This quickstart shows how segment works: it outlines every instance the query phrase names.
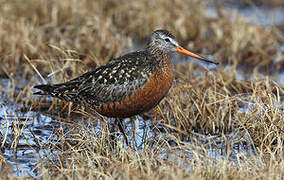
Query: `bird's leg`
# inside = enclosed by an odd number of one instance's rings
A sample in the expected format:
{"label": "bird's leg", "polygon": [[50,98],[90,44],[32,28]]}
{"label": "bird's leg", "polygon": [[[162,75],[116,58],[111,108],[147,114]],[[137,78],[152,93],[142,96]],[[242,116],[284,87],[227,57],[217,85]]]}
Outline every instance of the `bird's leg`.
{"label": "bird's leg", "polygon": [[116,119],[116,123],[118,126],[120,131],[123,135],[125,139],[127,146],[129,146],[128,138],[127,137],[122,124],[123,119],[119,118]]}
{"label": "bird's leg", "polygon": [[[110,134],[110,143],[113,149],[115,149],[117,145],[117,132],[116,125],[112,123],[110,123],[109,122],[108,127]],[[114,123],[116,123],[116,118],[115,121]]]}

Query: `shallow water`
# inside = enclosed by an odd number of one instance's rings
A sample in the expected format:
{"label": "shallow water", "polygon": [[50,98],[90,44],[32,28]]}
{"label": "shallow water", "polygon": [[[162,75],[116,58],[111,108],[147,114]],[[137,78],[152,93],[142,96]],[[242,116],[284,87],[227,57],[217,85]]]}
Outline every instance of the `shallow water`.
{"label": "shallow water", "polygon": [[[39,168],[34,169],[39,161],[47,157],[51,158],[56,155],[56,150],[51,149],[53,143],[58,142],[58,137],[53,129],[64,128],[59,119],[54,119],[47,114],[40,112],[35,112],[31,111],[27,112],[21,112],[21,105],[6,101],[6,94],[0,91],[0,136],[1,142],[7,142],[5,143],[1,143],[1,153],[5,158],[14,168],[16,176],[34,176],[40,173]],[[235,161],[240,154],[247,156],[255,153],[254,147],[249,145],[253,143],[246,132],[240,132],[236,130],[236,131],[228,136],[229,140],[223,137],[216,137],[207,148],[207,153],[206,157],[210,157],[218,159],[222,159],[229,156],[230,160]],[[263,26],[274,24],[275,25],[284,24],[284,6],[276,7],[264,7],[233,7],[226,7],[228,9],[237,11],[249,19],[250,22],[255,23],[256,18]],[[148,121],[144,121],[138,118],[132,123],[127,123],[131,120],[126,119],[124,124],[128,124],[127,130],[131,136],[128,137],[131,142],[132,134],[135,134],[136,149],[143,149],[145,144],[145,134],[150,140],[155,138],[165,138],[163,134],[157,137],[148,129],[152,129],[152,124]],[[188,151],[181,150],[181,148],[176,147],[170,150],[175,153],[168,154],[168,149],[161,153],[161,156],[170,160],[175,160],[177,155],[181,153],[189,158],[194,158],[194,156],[190,150],[192,150],[192,142],[187,142],[186,146]],[[271,78],[281,85],[284,85],[284,72],[277,74]],[[78,119],[79,123],[88,123],[92,126],[96,125],[95,131],[100,132],[100,121],[95,122],[82,120]],[[224,154],[225,145],[229,143],[233,144],[235,149],[229,154]],[[11,88],[11,86],[8,79],[2,79],[0,83],[3,87]],[[243,75],[244,73],[240,72],[237,77],[239,81],[247,79]],[[209,7],[208,12],[210,16],[216,15],[216,11]],[[203,137],[198,136],[199,142],[208,142],[205,136]],[[252,106],[247,106],[239,111],[241,112],[246,112]],[[27,84],[23,81],[17,84],[18,88],[19,88]],[[205,65],[205,67],[212,70],[217,67],[213,65],[209,66]],[[13,134],[18,134],[21,136],[15,138]],[[249,137],[246,139],[242,139],[240,144],[240,138],[245,137]],[[122,143],[123,136],[119,137]],[[284,50],[284,44],[280,48]]]}
{"label": "shallow water", "polygon": [[[58,127],[58,123],[52,122],[51,118],[42,114],[35,112],[21,113],[15,108],[6,104],[2,104],[0,107],[0,118],[1,116],[0,125],[1,123],[0,129],[2,142],[4,138],[5,140],[5,144],[2,143],[1,151],[3,155],[6,159],[14,168],[15,172],[17,176],[32,174],[34,174],[33,169],[38,162],[39,158],[43,157],[43,149],[39,149],[36,140],[37,139],[40,143],[42,145],[49,141],[50,137],[54,128]],[[22,134],[17,138],[14,137],[14,134]],[[0,104],[3,103],[0,98]],[[22,174],[23,169],[25,173]]]}

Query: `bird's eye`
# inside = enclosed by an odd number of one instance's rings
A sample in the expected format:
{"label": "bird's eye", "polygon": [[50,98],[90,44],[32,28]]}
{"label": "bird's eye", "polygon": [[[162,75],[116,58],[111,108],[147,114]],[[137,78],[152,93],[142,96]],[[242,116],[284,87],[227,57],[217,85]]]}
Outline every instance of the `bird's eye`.
{"label": "bird's eye", "polygon": [[167,42],[170,42],[170,39],[169,38],[165,38],[166,43]]}

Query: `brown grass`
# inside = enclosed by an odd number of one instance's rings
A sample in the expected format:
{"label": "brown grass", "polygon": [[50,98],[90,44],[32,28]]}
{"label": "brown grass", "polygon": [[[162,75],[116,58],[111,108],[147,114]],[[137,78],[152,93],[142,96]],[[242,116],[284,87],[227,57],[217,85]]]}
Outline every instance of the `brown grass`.
{"label": "brown grass", "polygon": [[[44,157],[34,169],[38,177],[57,179],[61,178],[84,179],[112,178],[127,179],[253,179],[280,179],[284,177],[284,132],[283,111],[284,91],[282,86],[274,81],[272,77],[262,75],[271,73],[283,72],[284,65],[283,54],[278,48],[281,43],[280,30],[275,27],[265,27],[255,24],[250,24],[236,13],[232,19],[222,7],[218,8],[218,18],[207,17],[203,9],[207,9],[208,1],[190,1],[186,3],[181,0],[138,1],[110,0],[55,1],[33,0],[22,1],[13,0],[1,2],[0,11],[0,76],[9,83],[0,83],[1,106],[5,106],[12,111],[28,112],[33,111],[50,116],[59,127],[53,127],[52,138],[45,144],[31,132],[32,139],[36,142],[36,147],[45,150]],[[131,147],[124,147],[120,141],[114,149],[109,143],[109,130],[105,119],[78,106],[56,100],[48,101],[43,98],[37,99],[32,95],[32,87],[42,82],[41,76],[49,82],[63,82],[104,63],[110,59],[130,51],[134,41],[144,42],[152,31],[158,28],[165,28],[172,32],[186,48],[205,54],[212,54],[221,64],[220,68],[211,71],[205,70],[192,63],[180,63],[176,64],[175,81],[168,96],[160,104],[155,112],[142,115],[144,122],[154,121],[154,125],[145,127],[143,146],[136,146],[138,137],[131,140]],[[13,176],[12,168],[5,156],[6,150],[18,150],[21,144],[19,140],[26,137],[27,125],[16,125],[30,121],[15,113],[0,117],[1,122],[8,123],[13,119],[13,135],[7,136],[0,131],[0,150],[0,167],[2,178]],[[240,140],[256,148],[256,153],[250,154],[240,150],[238,157],[232,155],[233,146],[236,142],[230,135],[237,136]],[[219,141],[225,146],[222,159],[211,156],[209,146]],[[248,72],[246,80],[238,80],[239,66]],[[130,127],[127,131],[129,136],[134,137],[135,129]],[[135,122],[131,121],[127,124],[135,127]],[[13,109],[11,105],[18,105],[18,109]],[[6,127],[4,123],[1,127]]]}

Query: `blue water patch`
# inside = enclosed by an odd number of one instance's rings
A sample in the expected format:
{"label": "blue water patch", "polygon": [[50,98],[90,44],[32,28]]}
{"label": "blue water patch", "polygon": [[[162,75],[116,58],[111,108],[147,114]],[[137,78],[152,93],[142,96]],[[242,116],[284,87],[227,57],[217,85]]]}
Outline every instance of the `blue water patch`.
{"label": "blue water patch", "polygon": [[31,111],[27,113],[23,113],[19,112],[12,106],[2,103],[0,107],[0,118],[1,116],[0,125],[1,123],[0,129],[2,142],[1,145],[1,150],[3,155],[10,164],[14,167],[15,175],[18,176],[22,176],[35,175],[33,169],[39,161],[39,159],[44,158],[43,150],[38,147],[44,147],[43,145],[49,141],[53,131],[52,122],[51,118],[42,114],[39,114]]}

